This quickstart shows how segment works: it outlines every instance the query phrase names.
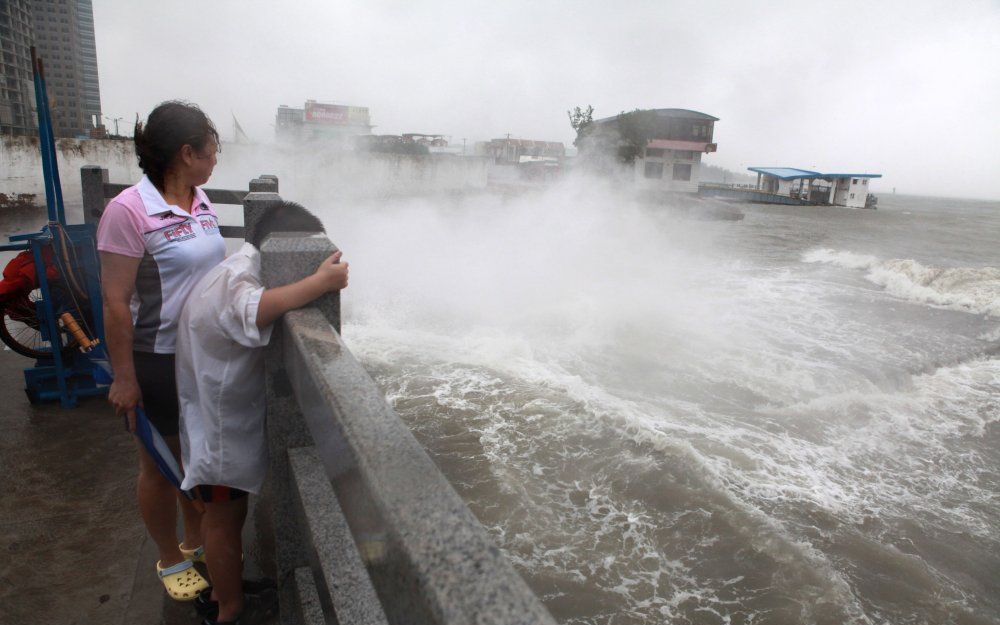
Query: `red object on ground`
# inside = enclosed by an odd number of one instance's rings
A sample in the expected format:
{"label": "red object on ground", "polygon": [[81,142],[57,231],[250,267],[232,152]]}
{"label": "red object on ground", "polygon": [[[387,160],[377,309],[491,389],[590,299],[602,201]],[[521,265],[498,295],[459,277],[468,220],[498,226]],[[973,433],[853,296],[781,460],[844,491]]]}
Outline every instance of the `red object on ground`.
{"label": "red object on ground", "polygon": [[[29,250],[20,252],[3,268],[3,280],[0,280],[0,301],[26,295],[38,287],[33,254]],[[58,270],[52,261],[52,250],[48,248],[43,248],[43,257],[46,267],[46,278],[50,281],[57,280],[59,276]]]}

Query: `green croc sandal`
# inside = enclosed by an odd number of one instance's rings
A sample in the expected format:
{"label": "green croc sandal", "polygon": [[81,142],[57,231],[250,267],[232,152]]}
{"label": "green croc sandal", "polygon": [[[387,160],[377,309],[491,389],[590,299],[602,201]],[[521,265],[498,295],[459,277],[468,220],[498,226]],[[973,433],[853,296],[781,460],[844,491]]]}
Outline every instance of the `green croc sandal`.
{"label": "green croc sandal", "polygon": [[186,559],[174,565],[164,568],[157,561],[157,572],[167,592],[176,601],[192,601],[197,597],[198,593],[208,587],[209,583],[198,571],[194,566],[192,561]]}

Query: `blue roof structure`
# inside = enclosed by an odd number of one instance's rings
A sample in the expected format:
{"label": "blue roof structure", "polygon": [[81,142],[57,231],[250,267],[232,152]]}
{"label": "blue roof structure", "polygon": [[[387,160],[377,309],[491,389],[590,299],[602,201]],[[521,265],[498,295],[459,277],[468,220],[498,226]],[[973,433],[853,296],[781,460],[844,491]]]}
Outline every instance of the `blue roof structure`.
{"label": "blue roof structure", "polygon": [[806,179],[827,178],[881,178],[882,174],[854,173],[824,173],[813,171],[787,167],[749,167],[748,170],[777,178],[781,180]]}
{"label": "blue roof structure", "polygon": [[789,180],[803,178],[816,178],[824,176],[821,173],[812,171],[786,167],[749,167],[748,170],[778,178],[782,180]]}
{"label": "blue roof structure", "polygon": [[880,178],[883,176],[880,174],[858,173],[826,173],[822,175],[825,177],[838,178]]}

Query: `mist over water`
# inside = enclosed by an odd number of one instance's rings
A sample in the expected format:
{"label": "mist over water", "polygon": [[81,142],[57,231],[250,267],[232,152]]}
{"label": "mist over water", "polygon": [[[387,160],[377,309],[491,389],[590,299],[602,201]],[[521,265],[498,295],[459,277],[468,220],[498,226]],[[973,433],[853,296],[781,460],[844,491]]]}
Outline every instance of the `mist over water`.
{"label": "mist over water", "polygon": [[391,402],[511,560],[559,621],[566,623],[1000,623],[1000,406],[1000,257],[995,245],[1000,209],[996,203],[883,196],[879,211],[749,206],[743,222],[700,221],[663,207],[638,204],[598,184],[572,180],[547,191],[505,199],[485,194],[452,199],[326,200],[322,189],[296,189],[321,216],[352,266],[352,284],[345,296],[345,340],[382,385]]}

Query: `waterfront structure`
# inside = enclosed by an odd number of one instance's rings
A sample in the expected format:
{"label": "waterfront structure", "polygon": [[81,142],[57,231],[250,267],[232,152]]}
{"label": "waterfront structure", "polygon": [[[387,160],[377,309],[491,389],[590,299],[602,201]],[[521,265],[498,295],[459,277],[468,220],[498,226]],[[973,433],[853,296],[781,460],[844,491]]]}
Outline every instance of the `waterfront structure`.
{"label": "waterfront structure", "polygon": [[430,147],[420,142],[405,139],[400,135],[380,135],[370,134],[368,135],[359,135],[352,138],[351,143],[355,152],[368,152],[413,155],[413,156],[426,155],[430,153]]}
{"label": "waterfront structure", "polygon": [[31,17],[31,8],[28,0],[7,0],[0,3],[0,135],[9,136],[37,135],[37,121],[34,111],[34,91],[30,53],[33,37]]}
{"label": "waterfront structure", "polygon": [[509,137],[494,139],[486,143],[477,145],[477,152],[481,148],[483,154],[493,158],[495,164],[510,165],[515,165],[521,162],[522,157],[547,157],[561,160],[565,157],[566,151],[563,142],[557,142],[522,139],[513,139]]}
{"label": "waterfront structure", "polygon": [[103,132],[103,128],[92,4],[91,0],[31,0],[31,7],[34,42],[38,54],[44,61],[47,93],[49,97],[55,137],[86,137]]}
{"label": "waterfront structure", "polygon": [[643,115],[645,126],[642,130],[642,145],[636,147],[638,152],[631,161],[630,175],[636,187],[643,190],[697,193],[699,187],[701,155],[717,151],[717,144],[713,142],[714,124],[720,119],[704,113],[687,109],[663,108],[626,113],[594,121],[593,141],[585,141],[581,147],[584,152],[591,149],[619,151],[622,146],[623,119],[631,115]]}
{"label": "waterfront structure", "polygon": [[299,138],[301,135],[301,128],[303,124],[304,116],[304,109],[300,108],[293,108],[286,105],[281,105],[277,108],[275,130],[277,138]]}
{"label": "waterfront structure", "polygon": [[449,144],[444,135],[438,134],[414,133],[405,133],[401,135],[401,141],[409,143],[415,143],[429,147],[448,147]]}
{"label": "waterfront structure", "polygon": [[757,173],[756,189],[765,193],[796,199],[813,204],[843,206],[853,208],[875,208],[878,199],[869,193],[869,180],[876,178],[880,178],[882,174],[858,173],[827,173],[788,167],[748,167],[749,171]]}
{"label": "waterfront structure", "polygon": [[457,156],[464,154],[464,146],[451,146],[448,139],[445,135],[437,134],[415,133],[405,133],[400,136],[403,143],[411,143],[425,146],[430,154],[445,154]]}
{"label": "waterfront structure", "polygon": [[348,139],[352,137],[371,135],[370,113],[368,107],[363,107],[321,103],[314,100],[307,100],[302,108],[295,108],[284,105],[279,106],[276,116],[276,137],[280,140],[305,141],[312,140],[322,140],[346,144]]}

